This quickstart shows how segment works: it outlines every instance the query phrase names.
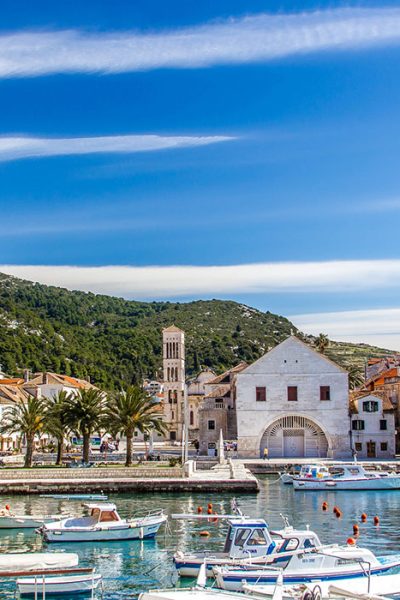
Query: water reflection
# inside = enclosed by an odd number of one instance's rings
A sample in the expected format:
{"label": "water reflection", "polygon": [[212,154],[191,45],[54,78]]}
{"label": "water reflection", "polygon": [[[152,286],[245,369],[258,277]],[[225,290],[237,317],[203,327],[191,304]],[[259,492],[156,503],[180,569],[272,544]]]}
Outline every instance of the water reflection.
{"label": "water reflection", "polygon": [[[40,537],[32,530],[0,530],[0,552],[39,551],[46,550],[78,552],[81,566],[93,566],[104,576],[105,600],[122,600],[135,597],[143,588],[168,587],[174,584],[176,575],[172,563],[172,556],[176,549],[187,550],[221,549],[226,534],[226,525],[222,522],[215,523],[211,522],[170,521],[167,529],[161,530],[156,540],[120,542],[53,544],[44,547]],[[400,536],[397,525],[400,514],[400,492],[394,491],[374,492],[294,492],[291,486],[284,486],[276,481],[276,476],[261,479],[261,492],[257,495],[236,496],[245,514],[266,518],[272,528],[282,528],[281,512],[289,516],[291,523],[298,528],[309,524],[318,534],[324,543],[344,543],[352,533],[352,525],[357,522],[360,527],[359,543],[370,548],[379,554],[400,552]],[[148,511],[163,508],[166,513],[196,513],[198,505],[206,509],[208,502],[213,502],[213,509],[219,513],[230,513],[233,494],[158,494],[134,494],[114,495],[110,499],[116,502],[121,516],[125,517],[143,514]],[[82,503],[41,498],[34,496],[0,497],[0,505],[10,504],[14,513],[83,514]],[[15,587],[12,581],[1,585],[1,598],[13,599]],[[343,516],[338,520],[331,511],[335,505],[339,506]],[[360,523],[360,516],[364,511],[370,517],[365,525]],[[372,518],[375,514],[381,518],[379,528],[373,525]],[[200,537],[199,532],[205,529],[211,533],[207,538]],[[323,500],[329,503],[328,511],[323,512],[321,507]]]}

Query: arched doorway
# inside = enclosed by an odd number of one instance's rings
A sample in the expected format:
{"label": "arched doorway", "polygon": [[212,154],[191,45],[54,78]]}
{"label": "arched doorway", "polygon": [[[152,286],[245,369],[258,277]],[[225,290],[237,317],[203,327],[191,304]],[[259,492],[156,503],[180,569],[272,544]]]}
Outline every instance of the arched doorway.
{"label": "arched doorway", "polygon": [[268,453],[269,457],[281,458],[282,457],[288,458],[315,457],[326,458],[328,450],[328,440],[321,427],[310,419],[302,416],[293,415],[283,417],[277,420],[268,427],[261,438],[260,449],[260,456],[263,456],[264,448],[268,448]]}

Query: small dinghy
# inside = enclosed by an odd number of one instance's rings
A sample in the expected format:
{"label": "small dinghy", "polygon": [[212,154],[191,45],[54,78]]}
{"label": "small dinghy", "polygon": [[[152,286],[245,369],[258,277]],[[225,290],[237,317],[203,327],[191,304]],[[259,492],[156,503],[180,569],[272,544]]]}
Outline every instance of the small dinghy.
{"label": "small dinghy", "polygon": [[65,500],[96,501],[107,501],[109,496],[102,494],[43,494],[39,497],[45,498],[49,498],[61,500]]}
{"label": "small dinghy", "polygon": [[16,582],[20,596],[32,596],[37,599],[40,593],[43,598],[47,595],[62,595],[66,594],[69,596],[76,594],[82,595],[87,594],[91,594],[98,589],[102,582],[102,575],[90,572],[86,574],[57,576],[47,575],[40,575],[29,577],[18,578]]}
{"label": "small dinghy", "polygon": [[47,542],[66,542],[99,541],[146,539],[154,537],[162,524],[167,521],[167,516],[161,511],[150,513],[143,517],[135,519],[121,519],[114,503],[90,503],[84,505],[90,512],[88,517],[68,518],[58,522],[46,524],[37,530]]}

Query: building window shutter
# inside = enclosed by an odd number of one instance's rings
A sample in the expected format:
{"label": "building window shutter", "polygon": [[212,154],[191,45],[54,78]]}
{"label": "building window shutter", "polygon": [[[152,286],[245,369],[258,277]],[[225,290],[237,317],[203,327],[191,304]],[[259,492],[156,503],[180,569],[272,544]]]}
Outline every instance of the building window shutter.
{"label": "building window shutter", "polygon": [[256,401],[259,402],[265,402],[266,400],[266,388],[264,387],[256,387]]}
{"label": "building window shutter", "polygon": [[386,419],[382,419],[381,421],[380,419],[380,430],[387,430],[387,421]]}
{"label": "building window shutter", "polygon": [[297,401],[298,399],[298,390],[297,386],[288,386],[287,391],[288,397],[288,401]]}
{"label": "building window shutter", "polygon": [[330,386],[320,386],[320,401],[328,401],[331,399],[330,394]]}

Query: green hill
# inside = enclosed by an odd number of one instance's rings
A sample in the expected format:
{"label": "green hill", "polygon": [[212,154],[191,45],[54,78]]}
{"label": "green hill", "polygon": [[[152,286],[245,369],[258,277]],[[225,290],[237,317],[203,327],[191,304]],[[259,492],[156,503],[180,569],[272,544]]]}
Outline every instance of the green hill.
{"label": "green hill", "polygon": [[[0,361],[3,371],[11,375],[21,374],[25,367],[33,371],[48,370],[85,378],[106,389],[113,389],[124,383],[138,382],[142,377],[156,377],[161,367],[161,328],[174,324],[186,331],[187,371],[192,374],[206,365],[219,372],[243,360],[253,361],[293,332],[300,334],[288,319],[268,312],[264,313],[236,302],[215,300],[184,303],[127,301],[119,298],[67,290],[38,284],[0,274]],[[389,351],[364,345],[331,343],[326,354],[342,363],[363,366],[366,356],[385,356]],[[306,341],[312,341],[311,336],[304,336]]]}

